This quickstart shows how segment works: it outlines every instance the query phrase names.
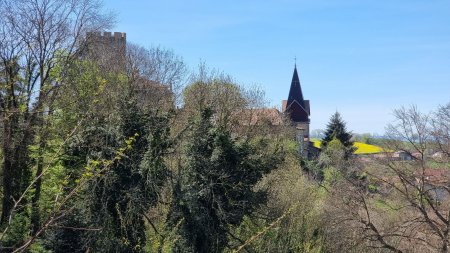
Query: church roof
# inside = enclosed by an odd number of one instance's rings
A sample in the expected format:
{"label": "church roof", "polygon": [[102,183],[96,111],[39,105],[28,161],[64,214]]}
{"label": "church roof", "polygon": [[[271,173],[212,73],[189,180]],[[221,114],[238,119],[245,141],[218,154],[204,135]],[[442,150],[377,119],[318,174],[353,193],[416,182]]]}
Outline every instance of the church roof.
{"label": "church roof", "polygon": [[288,107],[295,101],[300,104],[304,109],[305,107],[305,103],[304,101],[300,83],[296,66],[295,66],[293,75],[290,88],[287,104]]}
{"label": "church roof", "polygon": [[310,109],[310,105],[309,100],[304,100],[301,88],[300,80],[299,79],[297,69],[295,64],[294,71],[290,88],[288,99],[285,106],[283,103],[283,110],[289,114],[290,118],[293,122],[309,122]]}
{"label": "church roof", "polygon": [[238,118],[241,125],[251,126],[268,124],[274,126],[278,126],[283,124],[283,114],[275,108],[253,108],[251,109],[244,109],[237,112],[236,115]]}

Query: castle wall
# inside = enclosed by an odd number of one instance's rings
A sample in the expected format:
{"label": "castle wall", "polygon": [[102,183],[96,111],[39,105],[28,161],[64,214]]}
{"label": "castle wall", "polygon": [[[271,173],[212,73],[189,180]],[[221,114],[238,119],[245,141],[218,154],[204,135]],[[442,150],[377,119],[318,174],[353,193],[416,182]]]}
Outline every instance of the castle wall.
{"label": "castle wall", "polygon": [[110,33],[112,32],[88,32],[86,35],[86,39],[84,43],[84,47],[82,52],[82,56],[89,59],[94,60],[99,63],[100,66],[106,70],[117,71],[124,71],[126,68],[126,33],[118,32]]}

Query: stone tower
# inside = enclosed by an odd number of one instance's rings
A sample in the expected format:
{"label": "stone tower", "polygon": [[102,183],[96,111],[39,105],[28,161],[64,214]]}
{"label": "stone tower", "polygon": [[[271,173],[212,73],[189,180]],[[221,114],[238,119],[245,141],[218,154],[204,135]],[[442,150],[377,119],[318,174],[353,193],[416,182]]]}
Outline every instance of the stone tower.
{"label": "stone tower", "polygon": [[87,32],[86,37],[82,50],[82,56],[89,59],[94,60],[103,68],[107,70],[125,71],[126,67],[126,33],[118,32],[110,33],[112,32]]}

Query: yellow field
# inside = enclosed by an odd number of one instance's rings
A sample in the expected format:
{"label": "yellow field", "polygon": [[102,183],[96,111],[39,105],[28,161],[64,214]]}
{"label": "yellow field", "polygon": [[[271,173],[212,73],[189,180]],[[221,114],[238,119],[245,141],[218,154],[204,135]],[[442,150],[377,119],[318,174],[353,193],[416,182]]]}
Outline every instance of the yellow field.
{"label": "yellow field", "polygon": [[[374,154],[383,152],[383,150],[381,147],[364,143],[358,142],[354,142],[354,146],[356,149],[355,154]],[[321,144],[321,140],[317,139],[311,139],[311,140],[314,144],[315,147],[320,148]]]}

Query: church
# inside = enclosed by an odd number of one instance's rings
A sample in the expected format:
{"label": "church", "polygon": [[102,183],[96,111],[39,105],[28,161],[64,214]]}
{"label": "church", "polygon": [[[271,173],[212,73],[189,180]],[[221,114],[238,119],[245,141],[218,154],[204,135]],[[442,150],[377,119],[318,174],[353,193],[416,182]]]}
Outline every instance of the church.
{"label": "church", "polygon": [[297,140],[299,146],[299,153],[303,158],[311,159],[318,156],[320,150],[314,146],[314,144],[310,139],[310,101],[304,99],[296,64],[295,66],[287,100],[283,100],[281,110],[274,108],[249,108],[240,110],[236,115],[238,116],[239,125],[245,129],[249,127],[255,128],[259,125],[271,125],[270,131],[265,134],[276,134],[281,131],[287,133]]}
{"label": "church", "polygon": [[309,134],[310,116],[310,101],[304,99],[299,78],[296,64],[295,63],[294,71],[288,95],[288,99],[282,101],[282,112],[289,123],[295,130],[296,135],[296,139],[299,143],[299,153],[303,156],[309,158],[316,156],[318,151],[310,140]]}

